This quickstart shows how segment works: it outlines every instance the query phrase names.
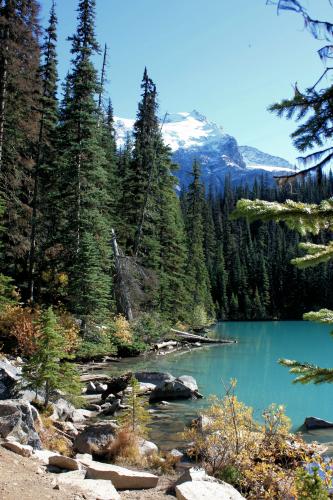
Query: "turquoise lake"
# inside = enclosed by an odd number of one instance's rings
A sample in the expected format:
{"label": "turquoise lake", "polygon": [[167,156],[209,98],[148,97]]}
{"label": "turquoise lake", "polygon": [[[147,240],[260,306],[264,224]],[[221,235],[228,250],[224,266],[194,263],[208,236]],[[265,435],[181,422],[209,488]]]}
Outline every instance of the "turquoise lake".
{"label": "turquoise lake", "polygon": [[[221,337],[231,337],[238,340],[238,344],[216,345],[194,349],[189,352],[182,352],[139,361],[127,360],[117,365],[122,370],[126,368],[167,371],[176,376],[186,374],[194,376],[198,383],[200,392],[206,397],[211,394],[223,396],[223,381],[226,385],[231,378],[237,378],[236,393],[239,399],[254,408],[255,414],[258,418],[264,409],[272,402],[285,405],[287,414],[292,420],[294,431],[301,426],[306,416],[316,416],[333,421],[333,385],[325,384],[317,386],[311,385],[292,384],[293,377],[289,374],[288,369],[278,365],[277,360],[282,357],[314,363],[324,367],[333,367],[333,339],[329,334],[333,327],[302,321],[269,321],[265,322],[233,322],[217,323],[212,332],[212,336]],[[186,422],[208,403],[205,399],[196,401],[176,403],[165,409],[164,416],[157,414],[153,421],[153,434],[158,441],[170,442],[170,435],[180,431]],[[332,440],[332,434],[323,431],[322,436],[318,434],[314,437],[319,440]]]}

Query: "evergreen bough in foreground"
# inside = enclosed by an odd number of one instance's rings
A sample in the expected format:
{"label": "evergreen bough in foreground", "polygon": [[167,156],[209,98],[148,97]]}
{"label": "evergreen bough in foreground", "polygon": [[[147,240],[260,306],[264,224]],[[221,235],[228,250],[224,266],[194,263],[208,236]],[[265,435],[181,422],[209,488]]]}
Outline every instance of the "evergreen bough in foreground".
{"label": "evergreen bough in foreground", "polygon": [[[264,220],[284,221],[290,229],[298,230],[302,235],[309,234],[318,235],[321,230],[333,230],[333,199],[325,200],[318,205],[314,204],[307,204],[288,200],[284,203],[272,202],[268,202],[261,200],[249,200],[243,199],[238,202],[236,208],[232,214],[232,218],[246,217],[251,222],[259,219]],[[294,360],[280,359],[279,363],[290,368],[290,372],[297,375],[293,382],[320,384],[326,382],[333,383],[333,369],[329,368],[321,368],[313,364]],[[327,262],[333,258],[333,243],[323,244],[317,245],[310,242],[300,243],[300,248],[307,253],[303,256],[292,260],[293,264],[300,268],[305,268],[315,266],[321,263]],[[315,321],[320,323],[333,324],[333,311],[327,309],[323,309],[317,312],[311,312],[304,314],[303,318],[306,320]]]}

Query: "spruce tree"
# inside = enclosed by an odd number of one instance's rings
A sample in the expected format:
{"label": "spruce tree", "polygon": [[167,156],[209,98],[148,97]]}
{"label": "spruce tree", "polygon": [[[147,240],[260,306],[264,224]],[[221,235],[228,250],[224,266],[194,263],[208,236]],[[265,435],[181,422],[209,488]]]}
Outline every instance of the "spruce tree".
{"label": "spruce tree", "polygon": [[210,287],[211,287],[207,270],[204,251],[204,243],[205,239],[203,222],[204,198],[204,190],[200,180],[200,165],[195,161],[193,165],[193,180],[189,186],[186,198],[185,220],[187,235],[188,257],[186,269],[186,273],[188,280],[188,285],[190,296],[191,310],[196,306],[201,306],[210,317],[214,317],[214,308],[211,295]]}
{"label": "spruce tree", "polygon": [[16,281],[22,292],[23,299],[28,299],[28,261],[30,245],[32,197],[33,189],[33,174],[40,116],[39,98],[40,92],[39,64],[40,54],[39,42],[40,28],[38,21],[38,13],[39,7],[36,0],[16,2],[12,0],[5,0],[0,7],[1,40],[0,47],[0,164],[1,170],[0,185],[1,195],[5,205],[4,221],[5,231],[3,239],[3,257],[6,264],[7,271]]}
{"label": "spruce tree", "polygon": [[109,195],[110,190],[106,156],[102,144],[103,128],[99,126],[99,114],[95,99],[99,90],[96,71],[92,62],[92,57],[99,49],[95,36],[95,0],[80,0],[78,10],[78,23],[77,32],[70,39],[72,43],[72,70],[67,79],[65,98],[62,108],[59,146],[60,150],[59,165],[63,190],[63,203],[67,205],[62,230],[62,243],[65,253],[65,269],[69,278],[69,292],[68,301],[70,309],[82,319],[84,329],[88,321],[103,321],[107,317],[110,304],[111,283],[110,238],[111,234],[110,203]]}
{"label": "spruce tree", "polygon": [[68,362],[69,356],[66,351],[65,344],[65,339],[57,321],[56,316],[51,307],[41,312],[37,327],[38,327],[38,336],[35,342],[35,352],[24,366],[23,371],[24,377],[28,382],[28,386],[32,388],[36,393],[36,399],[40,391],[43,394],[44,406],[47,407],[54,390],[61,390],[69,395],[76,395],[80,393],[79,376],[75,366]]}
{"label": "spruce tree", "polygon": [[33,176],[33,187],[29,261],[28,278],[29,298],[30,302],[34,302],[38,266],[40,275],[43,257],[42,252],[45,246],[52,216],[52,198],[51,194],[53,189],[52,182],[53,178],[52,167],[52,160],[55,154],[55,143],[58,118],[57,83],[58,78],[56,46],[57,40],[57,19],[55,9],[55,2],[53,1],[50,14],[49,22],[42,47],[42,62],[40,70],[41,85],[40,110],[40,118]]}

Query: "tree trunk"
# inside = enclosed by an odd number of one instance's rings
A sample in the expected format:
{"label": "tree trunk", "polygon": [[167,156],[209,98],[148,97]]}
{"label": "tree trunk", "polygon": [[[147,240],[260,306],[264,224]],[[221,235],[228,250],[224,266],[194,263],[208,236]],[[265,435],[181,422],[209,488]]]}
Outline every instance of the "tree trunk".
{"label": "tree trunk", "polygon": [[111,234],[111,242],[115,261],[116,275],[117,283],[118,281],[119,293],[118,302],[126,317],[130,322],[134,319],[130,300],[129,295],[126,284],[124,279],[122,265],[122,257],[120,254],[118,246],[114,229],[112,229]]}

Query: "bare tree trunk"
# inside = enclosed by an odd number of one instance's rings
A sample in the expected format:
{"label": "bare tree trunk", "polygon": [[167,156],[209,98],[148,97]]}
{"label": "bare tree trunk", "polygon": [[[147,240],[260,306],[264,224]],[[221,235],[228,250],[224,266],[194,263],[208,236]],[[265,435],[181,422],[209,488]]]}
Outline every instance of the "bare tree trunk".
{"label": "bare tree trunk", "polygon": [[111,234],[111,241],[114,257],[115,259],[116,275],[119,288],[119,295],[118,302],[121,306],[126,317],[131,322],[134,318],[132,310],[131,304],[127,287],[123,274],[122,263],[122,257],[120,254],[118,246],[114,229],[112,229]]}
{"label": "bare tree trunk", "polygon": [[98,110],[100,113],[102,104],[102,99],[104,88],[105,79],[106,67],[107,55],[107,51],[108,49],[106,44],[105,43],[104,51],[102,68],[100,84],[100,89],[98,103]]}

